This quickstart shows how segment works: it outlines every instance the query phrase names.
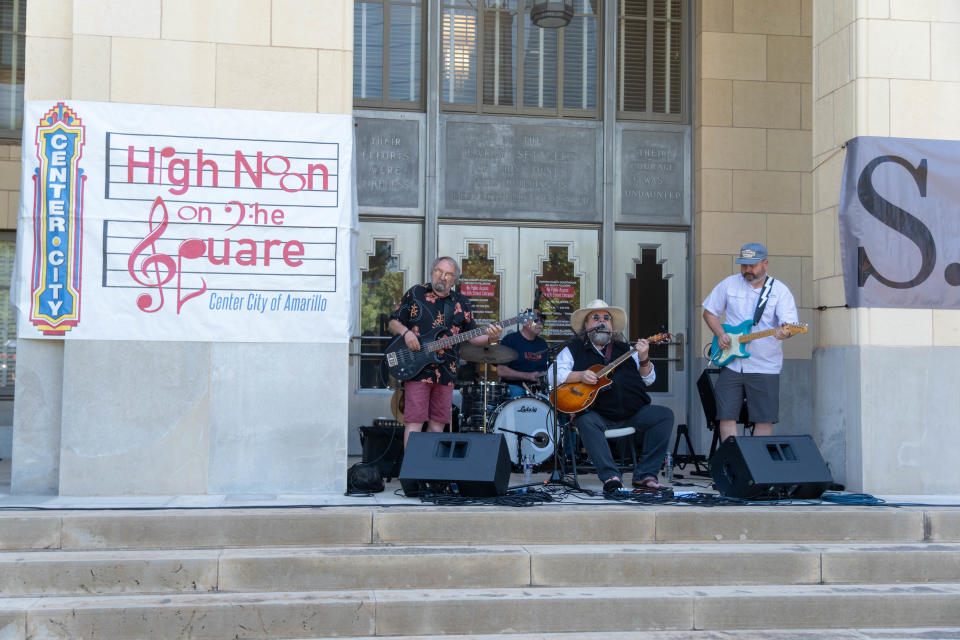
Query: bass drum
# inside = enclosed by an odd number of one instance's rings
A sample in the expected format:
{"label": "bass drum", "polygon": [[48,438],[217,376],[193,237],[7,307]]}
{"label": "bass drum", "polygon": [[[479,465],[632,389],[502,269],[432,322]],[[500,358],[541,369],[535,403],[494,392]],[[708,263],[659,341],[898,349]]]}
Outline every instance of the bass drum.
{"label": "bass drum", "polygon": [[[525,397],[512,400],[500,406],[494,414],[494,433],[502,433],[507,443],[511,461],[519,466],[522,460],[518,454],[518,438],[520,442],[520,455],[530,458],[533,465],[542,463],[551,457],[554,450],[552,410],[548,402],[532,397]],[[546,440],[545,444],[537,445],[532,438],[542,433]],[[530,438],[518,436],[517,433],[527,434]]]}

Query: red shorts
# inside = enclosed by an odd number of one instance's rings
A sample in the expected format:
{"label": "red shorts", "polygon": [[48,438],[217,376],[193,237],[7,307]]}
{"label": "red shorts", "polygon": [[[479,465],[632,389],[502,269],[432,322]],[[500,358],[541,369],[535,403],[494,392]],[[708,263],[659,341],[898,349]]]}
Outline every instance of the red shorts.
{"label": "red shorts", "polygon": [[404,382],[404,423],[423,423],[429,420],[446,424],[451,422],[453,387],[430,382],[418,381]]}

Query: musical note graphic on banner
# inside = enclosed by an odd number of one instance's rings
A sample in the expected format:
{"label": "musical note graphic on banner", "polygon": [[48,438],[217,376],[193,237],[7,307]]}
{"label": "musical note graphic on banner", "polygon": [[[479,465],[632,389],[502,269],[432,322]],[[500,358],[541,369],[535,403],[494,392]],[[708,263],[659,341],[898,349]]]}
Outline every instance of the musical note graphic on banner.
{"label": "musical note graphic on banner", "polygon": [[[172,280],[177,271],[176,264],[168,255],[156,252],[155,244],[163,235],[168,223],[168,213],[161,197],[156,197],[148,218],[149,232],[135,247],[128,257],[127,269],[132,279],[140,285],[150,288],[156,288],[158,293],[159,301],[155,308],[151,308],[153,298],[150,293],[141,293],[137,298],[137,307],[142,311],[149,313],[157,312],[163,307],[164,301],[163,286]],[[137,260],[149,247],[150,253],[140,264],[139,272],[143,275],[145,279],[140,278],[136,265]],[[162,212],[162,218],[158,226],[154,227],[154,216],[159,208]],[[154,270],[153,274],[149,273],[150,267]]]}
{"label": "musical note graphic on banner", "polygon": [[[156,197],[148,218],[149,232],[134,248],[130,253],[127,264],[128,273],[133,280],[142,286],[157,290],[158,301],[154,307],[154,297],[148,292],[141,293],[137,298],[137,308],[147,313],[155,313],[163,307],[165,301],[163,287],[176,277],[177,281],[177,313],[179,314],[185,302],[200,295],[206,291],[206,282],[201,278],[201,288],[184,296],[182,292],[182,258],[195,259],[203,256],[205,252],[205,245],[203,241],[195,238],[185,240],[179,245],[176,262],[168,255],[157,251],[156,244],[162,237],[168,226],[169,218],[165,203],[161,197]],[[155,214],[159,210],[162,214],[159,224],[154,225]],[[145,256],[137,269],[136,262],[149,249],[150,253]]]}
{"label": "musical note graphic on banner", "polygon": [[178,249],[177,272],[177,313],[179,314],[182,307],[187,301],[204,293],[207,289],[205,280],[201,278],[202,285],[200,289],[186,295],[182,295],[182,281],[181,277],[183,272],[182,265],[183,258],[192,259],[200,258],[204,255],[206,246],[203,241],[195,238],[185,240],[181,243]]}

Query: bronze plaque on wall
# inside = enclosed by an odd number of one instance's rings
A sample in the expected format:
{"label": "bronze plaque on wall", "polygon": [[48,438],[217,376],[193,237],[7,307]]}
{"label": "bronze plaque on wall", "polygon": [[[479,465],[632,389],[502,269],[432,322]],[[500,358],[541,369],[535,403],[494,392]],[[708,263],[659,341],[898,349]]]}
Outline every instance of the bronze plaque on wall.
{"label": "bronze plaque on wall", "polygon": [[440,212],[441,217],[470,217],[479,218],[532,217],[561,220],[596,221],[600,219],[597,167],[599,129],[595,127],[469,122],[446,119],[443,131],[443,205]]}
{"label": "bronze plaque on wall", "polygon": [[419,176],[419,122],[415,120],[355,117],[356,131],[355,138],[357,162],[357,188],[358,206],[382,208],[419,208],[420,181]]}
{"label": "bronze plaque on wall", "polygon": [[684,132],[637,130],[623,130],[621,141],[621,172],[620,179],[621,215],[625,217],[633,216],[684,219],[685,211],[685,175]]}

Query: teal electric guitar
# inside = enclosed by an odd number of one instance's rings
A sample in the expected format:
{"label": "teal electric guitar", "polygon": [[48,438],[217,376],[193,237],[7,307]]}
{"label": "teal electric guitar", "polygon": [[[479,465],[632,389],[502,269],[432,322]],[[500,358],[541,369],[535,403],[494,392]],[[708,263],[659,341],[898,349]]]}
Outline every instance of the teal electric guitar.
{"label": "teal electric guitar", "polygon": [[[731,338],[731,343],[725,351],[719,347],[718,338],[714,337],[710,347],[709,358],[717,367],[723,367],[736,358],[747,358],[751,355],[746,351],[746,343],[761,338],[773,335],[778,329],[772,329],[751,333],[747,333],[753,325],[753,321],[749,319],[738,325],[722,324],[723,329]],[[791,335],[807,332],[807,324],[784,324],[780,327],[784,329]]]}

